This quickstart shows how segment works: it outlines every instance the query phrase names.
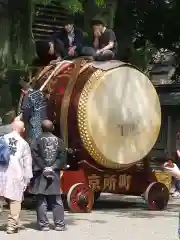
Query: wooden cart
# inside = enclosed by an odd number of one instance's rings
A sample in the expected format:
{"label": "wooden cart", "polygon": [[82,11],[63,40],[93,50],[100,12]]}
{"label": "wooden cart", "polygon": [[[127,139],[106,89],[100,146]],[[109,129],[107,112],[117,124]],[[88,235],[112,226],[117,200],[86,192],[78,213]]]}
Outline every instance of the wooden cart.
{"label": "wooden cart", "polygon": [[100,195],[103,192],[141,196],[146,200],[149,209],[156,210],[162,210],[167,206],[169,195],[168,187],[165,181],[169,184],[170,180],[169,176],[165,175],[165,179],[159,181],[158,173],[150,167],[150,161],[147,156],[148,152],[151,150],[157,139],[159,133],[161,122],[161,110],[158,96],[152,84],[147,77],[135,67],[129,64],[118,61],[102,62],[95,62],[86,58],[79,58],[72,61],[64,61],[45,67],[35,79],[32,85],[40,88],[48,98],[49,105],[48,108],[49,118],[55,123],[55,132],[57,136],[61,136],[64,140],[67,148],[73,149],[75,154],[68,157],[69,169],[61,173],[61,185],[62,193],[67,196],[68,207],[74,212],[88,212],[92,209],[94,202]]}
{"label": "wooden cart", "polygon": [[160,171],[153,171],[146,160],[144,160],[142,166],[134,166],[122,171],[107,169],[100,168],[96,166],[90,165],[87,161],[83,161],[79,162],[79,170],[73,171],[67,171],[63,172],[61,179],[62,192],[67,196],[67,201],[69,209],[74,212],[90,212],[92,208],[94,203],[100,196],[102,192],[117,194],[131,195],[136,196],[140,196],[146,201],[148,210],[163,210],[166,208],[169,198],[169,191],[171,184],[171,177],[167,173]]}

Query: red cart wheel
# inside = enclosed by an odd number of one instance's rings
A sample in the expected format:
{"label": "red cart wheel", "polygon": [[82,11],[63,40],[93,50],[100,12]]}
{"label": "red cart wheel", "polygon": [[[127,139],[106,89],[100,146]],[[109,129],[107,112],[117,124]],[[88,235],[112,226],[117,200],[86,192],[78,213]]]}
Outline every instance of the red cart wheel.
{"label": "red cart wheel", "polygon": [[76,183],[78,184],[74,184],[69,190],[67,196],[67,200],[68,206],[72,212],[91,212],[94,202],[94,195],[90,187],[83,183]]}
{"label": "red cart wheel", "polygon": [[169,191],[165,184],[158,182],[152,182],[148,187],[145,192],[144,197],[148,205],[148,209],[151,210],[164,210],[167,206],[169,199]]}

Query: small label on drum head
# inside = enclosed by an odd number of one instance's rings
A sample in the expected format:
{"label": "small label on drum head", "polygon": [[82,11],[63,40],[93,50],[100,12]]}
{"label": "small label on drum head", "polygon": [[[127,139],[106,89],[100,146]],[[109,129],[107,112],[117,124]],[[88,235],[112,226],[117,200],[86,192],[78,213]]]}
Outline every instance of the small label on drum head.
{"label": "small label on drum head", "polygon": [[117,128],[119,129],[120,135],[126,137],[124,136],[128,136],[131,132],[132,135],[132,131],[133,132],[137,134],[141,132],[138,131],[137,125],[135,124],[122,124],[124,125],[120,124],[117,124]]}

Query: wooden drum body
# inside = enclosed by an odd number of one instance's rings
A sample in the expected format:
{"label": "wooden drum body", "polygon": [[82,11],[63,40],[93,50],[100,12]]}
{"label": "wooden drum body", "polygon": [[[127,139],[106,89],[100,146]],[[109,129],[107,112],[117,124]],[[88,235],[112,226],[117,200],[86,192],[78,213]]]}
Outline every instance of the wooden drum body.
{"label": "wooden drum body", "polygon": [[[67,148],[77,149],[75,161],[70,160],[71,169],[63,173],[61,185],[63,192],[68,195],[68,204],[71,209],[76,212],[81,211],[90,211],[92,207],[94,199],[92,194],[92,190],[98,194],[103,191],[108,192],[122,193],[140,195],[145,192],[150,183],[154,182],[156,179],[152,174],[148,175],[146,171],[137,172],[136,168],[136,164],[146,156],[152,148],[156,141],[159,133],[161,122],[161,110],[158,96],[152,84],[146,76],[140,71],[131,65],[118,61],[102,62],[94,62],[80,58],[70,62],[63,62],[58,66],[47,66],[40,74],[33,83],[34,86],[43,88],[49,99],[48,111],[49,117],[55,124],[55,133],[59,136],[63,137]],[[158,191],[163,189],[162,185],[158,186],[152,185],[148,190],[148,194],[152,188]],[[163,206],[167,205],[167,190],[165,186],[165,192],[166,198]],[[51,75],[54,70],[54,74],[47,82],[47,78]]]}

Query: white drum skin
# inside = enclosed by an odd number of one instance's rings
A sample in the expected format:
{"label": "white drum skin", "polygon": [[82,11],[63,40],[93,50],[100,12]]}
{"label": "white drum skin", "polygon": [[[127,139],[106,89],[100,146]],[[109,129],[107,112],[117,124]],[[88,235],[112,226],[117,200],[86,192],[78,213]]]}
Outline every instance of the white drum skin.
{"label": "white drum skin", "polygon": [[[79,104],[79,112],[83,102],[84,110],[84,121],[83,130],[86,134],[85,141],[80,127],[80,133],[85,147],[96,161],[103,166],[113,168],[119,168],[134,164],[147,155],[154,145],[157,139],[159,133],[161,122],[161,110],[158,96],[155,89],[147,76],[138,70],[130,66],[125,65],[111,70],[105,71],[98,77],[92,76],[86,83],[80,97]],[[82,123],[82,118],[79,118],[79,127]],[[95,148],[92,150],[89,151],[89,148]]]}

